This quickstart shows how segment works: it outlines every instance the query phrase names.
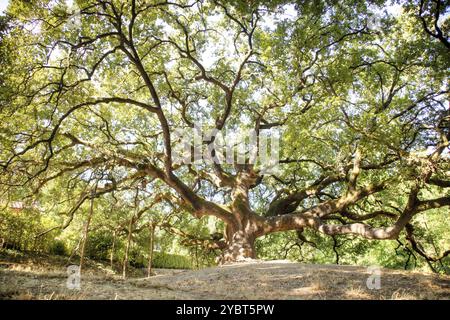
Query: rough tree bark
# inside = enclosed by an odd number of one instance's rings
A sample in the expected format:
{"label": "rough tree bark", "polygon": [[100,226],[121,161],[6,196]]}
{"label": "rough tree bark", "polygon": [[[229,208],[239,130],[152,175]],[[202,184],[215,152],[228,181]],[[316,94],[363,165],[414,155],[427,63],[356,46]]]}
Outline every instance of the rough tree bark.
{"label": "rough tree bark", "polygon": [[249,188],[255,183],[256,177],[252,171],[241,171],[236,177],[232,193],[232,198],[231,211],[233,218],[231,222],[227,224],[225,235],[226,246],[220,258],[220,263],[224,263],[252,259],[256,259],[255,240],[261,231],[262,223],[262,219],[255,213],[251,210],[249,200]]}

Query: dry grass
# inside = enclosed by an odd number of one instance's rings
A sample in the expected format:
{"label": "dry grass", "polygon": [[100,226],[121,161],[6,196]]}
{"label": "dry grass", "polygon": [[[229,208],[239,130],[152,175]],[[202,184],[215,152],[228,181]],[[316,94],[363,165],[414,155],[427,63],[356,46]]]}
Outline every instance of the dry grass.
{"label": "dry grass", "polygon": [[424,273],[382,269],[380,290],[369,290],[365,284],[369,274],[366,268],[350,266],[320,265],[309,265],[279,261],[265,262],[257,261],[204,269],[195,271],[155,270],[157,275],[149,279],[145,278],[143,274],[124,281],[118,276],[105,271],[106,267],[91,263],[82,278],[81,290],[70,290],[66,288],[67,273],[64,264],[44,258],[41,264],[36,260],[32,263],[22,262],[0,262],[0,299],[40,299],[44,300],[65,299],[397,299],[450,299],[450,277]]}

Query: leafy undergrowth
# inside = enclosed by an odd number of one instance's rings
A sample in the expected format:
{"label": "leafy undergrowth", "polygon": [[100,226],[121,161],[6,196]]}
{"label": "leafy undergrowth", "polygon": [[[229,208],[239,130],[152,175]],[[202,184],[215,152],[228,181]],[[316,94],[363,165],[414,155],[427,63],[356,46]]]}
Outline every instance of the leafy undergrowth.
{"label": "leafy undergrowth", "polygon": [[[0,268],[7,268],[11,270],[24,271],[28,271],[39,274],[46,274],[59,273],[63,270],[67,270],[68,265],[79,265],[79,258],[75,257],[69,260],[69,258],[65,256],[54,255],[43,253],[36,254],[11,250],[4,250],[0,250]],[[121,267],[118,263],[114,265],[114,270],[110,268],[110,261],[93,260],[86,257],[84,262],[85,268],[86,275],[95,275],[100,276],[109,275],[113,275],[117,273],[121,273]],[[129,268],[129,273],[131,277],[142,277],[146,272],[142,269],[130,267]]]}
{"label": "leafy undergrowth", "polygon": [[119,274],[113,272],[105,262],[88,261],[82,278],[80,290],[69,290],[66,285],[67,277],[66,270],[67,258],[54,256],[34,256],[23,254],[14,257],[10,254],[0,253],[0,299],[450,299],[450,277],[409,271],[382,269],[380,289],[368,289],[366,282],[371,273],[366,268],[351,266],[321,265],[302,264],[283,261],[254,261],[192,271],[157,269],[154,276],[147,280],[144,275],[144,270],[131,268],[131,278],[125,280],[121,279]]}

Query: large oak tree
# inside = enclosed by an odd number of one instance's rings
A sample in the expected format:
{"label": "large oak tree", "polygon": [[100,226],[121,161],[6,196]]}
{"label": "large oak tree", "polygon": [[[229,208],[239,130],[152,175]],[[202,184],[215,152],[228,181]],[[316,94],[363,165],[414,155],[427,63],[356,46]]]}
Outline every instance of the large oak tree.
{"label": "large oak tree", "polygon": [[[388,6],[382,1],[230,1],[208,0],[78,0],[69,5],[64,1],[13,1],[8,8],[6,31],[2,33],[2,53],[0,157],[2,191],[31,186],[35,195],[51,180],[84,181],[96,170],[103,171],[94,191],[80,193],[61,228],[67,227],[79,207],[87,200],[136,183],[153,194],[153,201],[166,202],[197,217],[212,216],[224,222],[223,237],[212,237],[209,247],[223,249],[222,262],[256,257],[255,239],[271,233],[297,229],[299,238],[305,229],[310,228],[327,235],[352,234],[373,240],[396,239],[404,231],[415,250],[432,262],[441,258],[427,254],[415,240],[413,218],[430,210],[449,206],[449,139],[448,70],[450,66],[445,1],[428,1]],[[208,130],[236,132],[253,128],[258,135],[279,133],[281,139],[280,166],[276,173],[266,173],[254,164],[198,163],[181,164],[174,162],[175,128],[193,128],[198,123]]]}

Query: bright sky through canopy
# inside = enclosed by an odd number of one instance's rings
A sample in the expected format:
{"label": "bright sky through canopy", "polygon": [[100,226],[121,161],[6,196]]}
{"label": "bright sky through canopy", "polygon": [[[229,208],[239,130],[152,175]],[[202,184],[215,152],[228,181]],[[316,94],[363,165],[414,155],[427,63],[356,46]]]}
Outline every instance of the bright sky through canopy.
{"label": "bright sky through canopy", "polygon": [[9,1],[10,0],[0,0],[0,13],[3,13],[8,5]]}

